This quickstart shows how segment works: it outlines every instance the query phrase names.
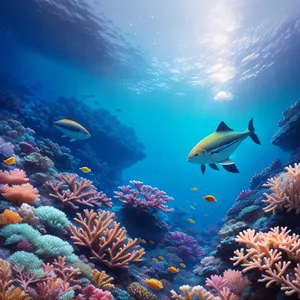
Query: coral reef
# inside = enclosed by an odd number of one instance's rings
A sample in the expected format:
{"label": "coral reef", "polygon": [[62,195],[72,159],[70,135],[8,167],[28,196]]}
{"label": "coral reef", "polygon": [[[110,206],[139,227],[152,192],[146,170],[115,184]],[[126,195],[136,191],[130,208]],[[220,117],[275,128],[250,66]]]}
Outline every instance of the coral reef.
{"label": "coral reef", "polygon": [[128,291],[130,295],[134,297],[134,299],[141,300],[157,300],[157,297],[146,289],[146,288],[142,286],[138,283],[137,282],[133,282],[127,287],[127,291]]}

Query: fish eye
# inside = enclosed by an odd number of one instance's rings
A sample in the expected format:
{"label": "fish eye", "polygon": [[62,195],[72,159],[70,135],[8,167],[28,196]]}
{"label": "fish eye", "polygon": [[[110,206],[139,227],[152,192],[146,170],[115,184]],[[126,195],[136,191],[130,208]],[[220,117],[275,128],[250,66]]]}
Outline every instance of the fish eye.
{"label": "fish eye", "polygon": [[198,156],[200,154],[196,154],[193,156]]}

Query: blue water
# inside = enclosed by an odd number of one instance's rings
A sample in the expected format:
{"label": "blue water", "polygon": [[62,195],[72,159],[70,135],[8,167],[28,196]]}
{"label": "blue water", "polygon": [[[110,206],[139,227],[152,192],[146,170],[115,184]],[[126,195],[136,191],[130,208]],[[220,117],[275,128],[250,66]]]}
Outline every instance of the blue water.
{"label": "blue water", "polygon": [[[162,4],[158,1],[131,1],[125,4],[117,1],[66,1],[61,5],[59,1],[5,0],[0,2],[0,66],[1,74],[11,73],[22,85],[35,86],[36,97],[46,102],[59,96],[76,97],[94,109],[99,107],[107,109],[125,125],[132,126],[138,138],[145,146],[146,158],[125,170],[122,175],[123,182],[133,179],[140,180],[164,190],[176,199],[171,206],[187,208],[199,228],[218,223],[224,216],[241,190],[249,188],[249,182],[252,175],[260,171],[278,157],[286,159],[287,155],[270,143],[284,110],[300,96],[299,73],[299,19],[300,7],[298,1],[277,1],[275,6],[272,1],[232,1],[166,1]],[[224,121],[234,130],[245,131],[251,117],[262,145],[258,146],[249,139],[245,140],[232,157],[241,173],[235,174],[209,169],[202,176],[199,166],[190,164],[186,161],[187,154],[197,142],[215,130],[220,122]],[[218,199],[216,203],[206,203],[201,197],[211,193]],[[188,206],[197,202],[197,211],[191,211]],[[191,191],[190,187],[198,187],[198,192]],[[99,147],[106,147],[100,140]],[[94,98],[85,98],[90,93]],[[52,112],[54,120],[57,112]]]}

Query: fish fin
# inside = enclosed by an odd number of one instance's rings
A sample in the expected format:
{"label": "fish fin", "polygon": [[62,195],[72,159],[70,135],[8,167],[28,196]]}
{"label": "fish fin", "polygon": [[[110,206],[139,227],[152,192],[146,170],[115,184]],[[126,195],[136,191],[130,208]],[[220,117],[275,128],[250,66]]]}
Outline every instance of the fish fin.
{"label": "fish fin", "polygon": [[239,171],[236,166],[235,163],[231,163],[233,164],[226,164],[222,165],[225,170],[232,173],[239,173]]}
{"label": "fish fin", "polygon": [[76,139],[71,139],[70,142],[72,142],[76,141]]}
{"label": "fish fin", "polygon": [[249,122],[248,127],[249,132],[250,130],[250,138],[257,144],[261,145],[261,143],[258,137],[255,133],[255,129],[253,123],[253,117]]}
{"label": "fish fin", "polygon": [[62,135],[61,138],[66,138],[67,136],[66,135]]}
{"label": "fish fin", "polygon": [[216,164],[212,163],[213,164],[209,164],[210,167],[215,170],[219,170],[218,166]]}
{"label": "fish fin", "polygon": [[219,163],[219,164],[224,165],[230,165],[235,163],[230,159],[229,158],[220,162]]}
{"label": "fish fin", "polygon": [[233,131],[233,129],[229,128],[225,123],[223,120],[218,126],[216,130],[214,131],[216,132],[220,132]]}
{"label": "fish fin", "polygon": [[203,163],[201,166],[201,170],[202,174],[205,174],[206,167]]}

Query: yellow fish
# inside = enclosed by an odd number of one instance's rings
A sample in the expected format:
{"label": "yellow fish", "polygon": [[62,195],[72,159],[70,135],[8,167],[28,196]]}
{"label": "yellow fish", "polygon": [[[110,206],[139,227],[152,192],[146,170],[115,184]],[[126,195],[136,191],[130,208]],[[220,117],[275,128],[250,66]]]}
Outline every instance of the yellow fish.
{"label": "yellow fish", "polygon": [[15,157],[12,157],[8,158],[4,160],[3,159],[3,163],[7,164],[8,165],[13,165],[14,164],[16,160],[15,161]]}
{"label": "yellow fish", "polygon": [[196,208],[195,207],[191,205],[190,208],[194,210],[196,210]]}
{"label": "yellow fish", "polygon": [[154,290],[159,290],[163,288],[163,285],[161,281],[154,279],[145,279],[145,283],[147,283],[150,288]]}
{"label": "yellow fish", "polygon": [[145,239],[141,239],[140,238],[139,243],[146,244],[147,243]]}
{"label": "yellow fish", "polygon": [[158,256],[160,260],[162,260],[163,262],[164,258],[163,256],[162,256]]}
{"label": "yellow fish", "polygon": [[180,265],[182,268],[186,268],[186,265],[184,263],[180,263]]}
{"label": "yellow fish", "polygon": [[155,244],[154,241],[150,240],[149,241],[150,244]]}
{"label": "yellow fish", "polygon": [[208,202],[216,202],[217,201],[215,197],[212,195],[207,195],[202,198],[204,199]]}
{"label": "yellow fish", "polygon": [[178,273],[179,271],[179,269],[178,269],[173,266],[169,267],[168,270],[172,273]]}
{"label": "yellow fish", "polygon": [[80,168],[79,168],[82,172],[87,173],[91,172],[91,169],[85,166]]}
{"label": "yellow fish", "polygon": [[152,261],[156,263],[157,262],[159,261],[155,258],[152,258]]}
{"label": "yellow fish", "polygon": [[193,187],[189,190],[193,191],[197,191],[198,189],[195,187]]}
{"label": "yellow fish", "polygon": [[195,221],[193,219],[189,218],[188,221],[189,223],[194,224],[195,224]]}

